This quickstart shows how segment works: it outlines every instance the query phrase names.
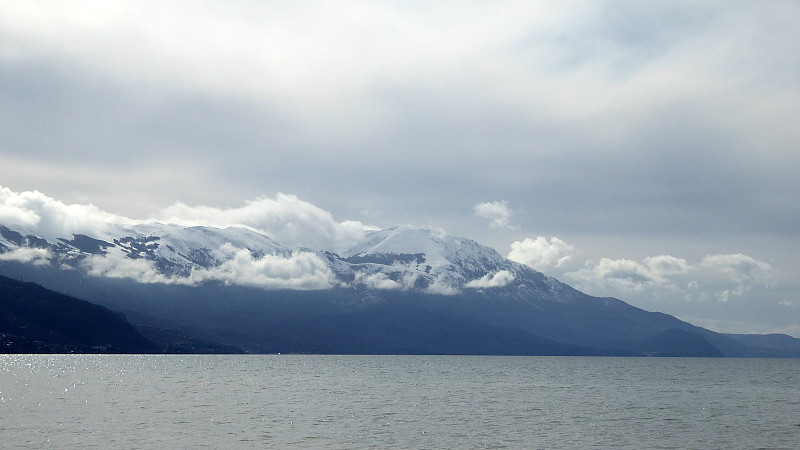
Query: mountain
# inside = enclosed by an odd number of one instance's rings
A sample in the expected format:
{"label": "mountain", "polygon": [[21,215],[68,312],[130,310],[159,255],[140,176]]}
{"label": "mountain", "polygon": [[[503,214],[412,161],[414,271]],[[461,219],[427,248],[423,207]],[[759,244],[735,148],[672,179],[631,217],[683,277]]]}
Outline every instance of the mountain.
{"label": "mountain", "polygon": [[650,338],[640,343],[638,350],[649,356],[681,356],[704,357],[721,357],[725,355],[717,348],[708,342],[702,335],[678,329],[669,329]]}
{"label": "mountain", "polygon": [[[92,233],[61,236],[38,233],[36,229],[16,226],[0,226],[0,272],[73,295],[124,313],[134,323],[154,329],[165,328],[193,337],[254,352],[339,353],[421,353],[619,355],[762,356],[766,354],[746,341],[697,327],[665,314],[644,311],[615,298],[594,298],[522,264],[508,260],[494,250],[470,240],[435,231],[405,226],[367,233],[358,244],[336,249],[311,249],[284,245],[256,231],[240,228],[189,227],[172,224],[144,223],[123,226],[110,224]],[[790,356],[792,351],[770,347],[770,356]]]}
{"label": "mountain", "polygon": [[753,349],[759,356],[766,357],[786,356],[800,358],[800,340],[784,334],[767,334],[763,335],[755,334],[727,334],[725,335],[744,344]]}
{"label": "mountain", "polygon": [[0,276],[0,353],[211,353],[244,353],[240,348],[216,344],[166,329],[149,326],[134,326],[121,315],[101,306],[51,291],[33,283],[27,283]]}
{"label": "mountain", "polygon": [[136,331],[133,326],[124,319],[106,308],[50,291],[32,283],[24,283],[0,276],[0,335],[2,335],[2,351],[9,353],[72,353],[76,352],[111,353],[152,353],[158,350],[156,345]]}

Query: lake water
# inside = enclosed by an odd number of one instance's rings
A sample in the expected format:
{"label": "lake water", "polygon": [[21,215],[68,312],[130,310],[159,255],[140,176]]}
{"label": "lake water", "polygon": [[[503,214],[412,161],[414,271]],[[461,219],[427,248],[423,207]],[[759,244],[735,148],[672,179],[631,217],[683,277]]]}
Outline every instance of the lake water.
{"label": "lake water", "polygon": [[583,448],[587,447],[672,448],[797,448],[800,444],[800,360],[643,358],[434,356],[326,356],[274,355],[203,356],[171,355],[0,355],[0,446],[43,448],[231,447],[436,448]]}

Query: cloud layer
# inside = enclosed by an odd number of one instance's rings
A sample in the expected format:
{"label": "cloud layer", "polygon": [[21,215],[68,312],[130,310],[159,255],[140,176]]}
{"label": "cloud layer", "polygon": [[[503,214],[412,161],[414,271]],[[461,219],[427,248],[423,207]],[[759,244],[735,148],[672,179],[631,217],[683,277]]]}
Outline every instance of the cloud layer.
{"label": "cloud layer", "polygon": [[326,289],[334,286],[335,278],[327,263],[314,253],[306,252],[297,252],[288,257],[277,255],[265,255],[259,258],[254,257],[248,250],[235,248],[226,243],[218,252],[224,261],[220,266],[210,269],[201,269],[192,271],[190,278],[192,282],[197,283],[211,280],[224,282],[226,284],[242,285],[270,289],[297,289],[301,290],[318,289]]}
{"label": "cloud layer", "polygon": [[36,191],[15,192],[0,185],[0,224],[21,226],[51,241],[61,237],[70,238],[74,234],[84,234],[92,236],[104,236],[112,225],[126,225],[147,222],[158,222],[189,226],[203,226],[220,228],[235,227],[245,227],[266,235],[288,246],[331,250],[353,245],[362,239],[365,232],[374,229],[356,221],[337,222],[331,213],[291,195],[277,194],[274,199],[262,197],[237,208],[221,208],[206,206],[191,206],[181,203],[174,204],[152,218],[144,219],[134,219],[106,212],[93,205],[67,204]]}
{"label": "cloud layer", "polygon": [[81,263],[90,276],[126,279],[130,279],[143,283],[154,283],[188,285],[197,285],[210,281],[221,282],[227,285],[249,286],[271,290],[277,289],[308,290],[328,289],[335,285],[335,278],[326,262],[316,255],[308,252],[296,252],[289,256],[267,254],[256,258],[248,249],[238,249],[229,244],[225,244],[216,251],[217,257],[223,261],[220,265],[210,268],[193,268],[189,276],[170,276],[162,274],[156,267],[153,261],[142,259],[131,259],[119,252],[109,252],[103,255],[91,255]]}
{"label": "cloud layer", "polygon": [[58,237],[70,237],[73,233],[93,234],[103,234],[110,224],[118,224],[130,222],[132,220],[103,211],[93,205],[67,204],[60,202],[37,191],[15,192],[7,188],[0,186],[0,223],[8,225],[18,225],[35,232],[41,236],[53,240]]}
{"label": "cloud layer", "polygon": [[534,239],[529,238],[512,243],[508,258],[562,279],[579,289],[591,294],[601,296],[613,296],[625,299],[647,298],[668,302],[678,299],[689,301],[702,301],[716,300],[722,302],[741,297],[753,289],[772,289],[775,285],[776,270],[769,264],[742,253],[706,255],[692,264],[685,259],[669,255],[660,255],[644,258],[640,261],[629,259],[617,259],[602,257],[597,260],[586,260],[582,266],[574,259],[578,249],[555,237],[547,238],[540,236]]}
{"label": "cloud layer", "polygon": [[[102,227],[118,218],[174,218],[188,224],[212,220],[220,226],[236,222],[300,246],[335,248],[357,238],[360,224],[337,221],[290,198],[260,195],[287,191],[340,217],[386,226],[407,222],[442,228],[501,249],[527,235],[556,235],[593,253],[589,259],[599,267],[602,259],[635,261],[640,276],[654,276],[643,255],[671,254],[687,261],[692,273],[709,272],[731,283],[722,267],[699,267],[705,255],[741,253],[771,265],[778,274],[777,290],[752,289],[740,295],[789,302],[800,294],[797,225],[800,221],[800,151],[800,102],[799,3],[784,0],[766,8],[755,2],[568,2],[547,0],[475,2],[260,2],[84,1],[76,3],[0,0],[0,180],[15,191],[58,193],[65,206],[93,204],[118,216],[101,219],[85,205],[78,223],[61,222],[43,203],[0,213],[55,234]],[[557,274],[587,269],[552,239],[520,247],[518,258]],[[316,220],[302,228],[275,228],[271,216]],[[775,324],[790,319],[786,309],[770,313]],[[537,246],[549,246],[554,253],[528,258]],[[475,203],[502,198],[479,208],[485,221],[475,219]],[[665,277],[682,290],[679,274]],[[737,319],[748,319],[753,312],[741,310]],[[739,298],[733,283],[728,297]]]}
{"label": "cloud layer", "polygon": [[331,250],[348,247],[360,242],[366,231],[376,230],[356,221],[337,222],[331,213],[312,204],[301,200],[297,196],[278,193],[274,199],[263,197],[253,201],[249,201],[242,207],[225,209],[206,206],[190,206],[180,203],[170,206],[154,220],[188,226],[202,225],[223,228],[234,226],[243,226],[255,230],[289,246],[301,246],[310,248]]}
{"label": "cloud layer", "polygon": [[49,251],[45,249],[20,247],[4,253],[0,253],[0,261],[12,261],[37,265],[46,265],[50,264],[51,255]]}
{"label": "cloud layer", "polygon": [[[694,232],[717,229],[789,231],[800,215],[793,201],[800,186],[791,168],[800,162],[795,148],[800,136],[790,120],[800,113],[796,24],[800,8],[788,2],[767,10],[748,3],[574,4],[548,1],[410,5],[358,2],[276,4],[236,2],[227,5],[117,2],[88,1],[79,5],[4,1],[0,26],[4,132],[0,158],[0,177],[15,188],[69,193],[71,202],[90,197],[107,209],[132,216],[131,209],[162,208],[181,198],[185,202],[224,204],[227,198],[253,198],[263,192],[293,192],[346,217],[358,218],[361,211],[391,211],[390,223],[425,222],[433,214],[443,219],[491,194],[516,206],[516,223],[561,232],[664,230]],[[496,228],[505,226],[502,216],[492,216]],[[448,191],[444,196],[417,194]]]}

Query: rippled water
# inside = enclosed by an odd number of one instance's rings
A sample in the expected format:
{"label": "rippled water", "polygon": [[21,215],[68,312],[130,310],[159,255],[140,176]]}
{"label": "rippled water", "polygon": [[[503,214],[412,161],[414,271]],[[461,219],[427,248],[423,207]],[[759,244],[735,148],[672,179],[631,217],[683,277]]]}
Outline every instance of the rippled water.
{"label": "rippled water", "polygon": [[796,448],[800,443],[800,360],[641,358],[436,356],[238,356],[0,355],[0,446],[5,447],[244,447],[357,447],[450,448],[454,447],[567,448],[596,446],[642,448]]}

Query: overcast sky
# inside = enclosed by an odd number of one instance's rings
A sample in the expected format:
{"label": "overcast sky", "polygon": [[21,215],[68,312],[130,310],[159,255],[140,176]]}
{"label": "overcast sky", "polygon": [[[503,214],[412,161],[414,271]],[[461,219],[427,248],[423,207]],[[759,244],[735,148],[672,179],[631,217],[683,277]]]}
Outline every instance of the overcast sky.
{"label": "overcast sky", "polygon": [[205,205],[217,211],[297,197],[341,222],[355,221],[380,227],[408,224],[438,228],[473,239],[594,295],[613,295],[645,309],[663,311],[719,331],[752,332],[784,331],[800,337],[800,51],[800,5],[796,2],[598,2],[442,2],[209,2],[60,2],[0,1],[0,185],[13,193],[36,190],[63,203],[93,204],[103,211],[135,218],[156,217]]}

